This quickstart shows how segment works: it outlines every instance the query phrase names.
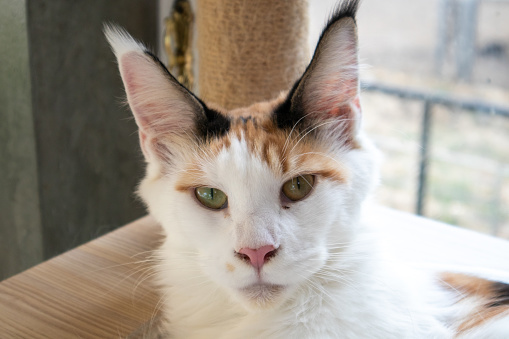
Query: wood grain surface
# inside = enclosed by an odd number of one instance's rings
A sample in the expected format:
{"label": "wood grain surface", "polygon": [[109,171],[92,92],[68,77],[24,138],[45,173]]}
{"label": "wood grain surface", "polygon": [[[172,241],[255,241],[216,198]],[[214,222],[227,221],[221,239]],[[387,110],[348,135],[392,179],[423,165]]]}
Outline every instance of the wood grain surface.
{"label": "wood grain surface", "polygon": [[156,306],[159,299],[150,281],[151,266],[149,259],[151,250],[156,247],[161,238],[161,229],[151,217],[144,217],[115,231],[10,278],[0,283],[0,338],[124,338],[157,316]]}

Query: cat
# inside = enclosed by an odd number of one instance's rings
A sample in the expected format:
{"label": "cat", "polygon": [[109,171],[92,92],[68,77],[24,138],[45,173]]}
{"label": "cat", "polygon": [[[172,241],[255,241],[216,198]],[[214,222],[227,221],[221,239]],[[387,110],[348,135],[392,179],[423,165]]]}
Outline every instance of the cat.
{"label": "cat", "polygon": [[158,252],[158,277],[164,321],[159,334],[161,338],[447,338],[498,338],[509,337],[509,285],[448,272],[435,279],[416,278],[405,269],[381,258],[375,233],[360,219],[363,203],[377,182],[377,151],[362,131],[356,22],[357,0],[348,0],[337,7],[322,33],[312,60],[302,76],[289,91],[272,100],[229,111],[209,106],[177,82],[154,54],[119,28],[107,26],[105,32],[117,58],[128,101],[139,129],[140,145],[147,164],[146,175],[139,187],[139,193],[151,213],[163,227],[166,237]]}

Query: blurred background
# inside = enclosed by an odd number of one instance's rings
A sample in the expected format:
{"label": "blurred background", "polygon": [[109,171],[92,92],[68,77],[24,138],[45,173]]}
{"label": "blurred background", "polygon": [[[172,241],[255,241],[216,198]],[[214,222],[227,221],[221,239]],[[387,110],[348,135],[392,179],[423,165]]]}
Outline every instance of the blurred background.
{"label": "blurred background", "polygon": [[[0,167],[0,280],[114,229],[144,214],[144,208],[134,195],[136,185],[143,174],[143,161],[138,145],[136,127],[127,108],[122,105],[123,89],[113,56],[102,35],[102,23],[113,22],[126,28],[133,36],[159,51],[164,62],[168,61],[163,42],[166,29],[165,20],[171,13],[172,0],[149,1],[139,0],[82,0],[78,1],[52,0],[0,0]],[[509,34],[509,0],[364,0],[358,14],[359,29],[364,127],[383,153],[382,176],[375,198],[380,204],[443,221],[461,227],[509,239]],[[309,46],[312,51],[335,0],[309,0],[310,30]]]}
{"label": "blurred background", "polygon": [[359,25],[361,63],[367,64],[361,76],[365,89],[362,97],[365,127],[384,154],[381,185],[376,197],[381,204],[446,222],[458,226],[508,239],[509,235],[509,7],[509,1],[493,0],[388,0],[384,1],[364,0],[359,12]]}

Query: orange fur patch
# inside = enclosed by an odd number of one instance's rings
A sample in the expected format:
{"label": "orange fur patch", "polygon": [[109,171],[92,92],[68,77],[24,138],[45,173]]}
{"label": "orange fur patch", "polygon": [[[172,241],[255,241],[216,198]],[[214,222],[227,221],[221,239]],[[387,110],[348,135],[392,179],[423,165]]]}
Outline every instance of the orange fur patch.
{"label": "orange fur patch", "polygon": [[479,300],[479,305],[471,310],[466,317],[462,319],[458,319],[457,335],[460,335],[467,331],[479,326],[496,317],[504,315],[509,315],[509,305],[507,300],[509,289],[509,285],[504,284],[468,275],[453,273],[444,273],[441,277],[442,284],[447,289],[460,294],[460,301],[473,297]]}
{"label": "orange fur patch", "polygon": [[230,263],[227,263],[226,265],[226,269],[230,272],[234,272],[235,270],[236,269],[234,265]]}
{"label": "orange fur patch", "polygon": [[[302,174],[314,174],[342,183],[346,181],[347,174],[345,168],[339,163],[328,155],[326,150],[312,138],[303,136],[306,132],[300,134],[297,130],[291,132],[279,129],[272,120],[271,114],[284,98],[284,94],[273,101],[258,103],[246,108],[237,109],[223,114],[228,115],[231,120],[231,126],[229,131],[225,136],[209,140],[199,148],[207,150],[202,159],[196,159],[180,176],[176,188],[181,192],[207,183],[201,182],[199,177],[203,177],[203,170],[200,165],[207,158],[216,156],[224,149],[229,149],[232,139],[245,140],[250,153],[268,165],[273,172],[287,180]],[[197,148],[195,153],[199,155],[201,150]]]}
{"label": "orange fur patch", "polygon": [[183,174],[181,174],[175,188],[178,191],[182,192],[186,192],[192,189],[198,187],[205,186],[208,184],[199,179],[205,177],[205,174],[200,165],[196,163],[194,163],[187,168]]}

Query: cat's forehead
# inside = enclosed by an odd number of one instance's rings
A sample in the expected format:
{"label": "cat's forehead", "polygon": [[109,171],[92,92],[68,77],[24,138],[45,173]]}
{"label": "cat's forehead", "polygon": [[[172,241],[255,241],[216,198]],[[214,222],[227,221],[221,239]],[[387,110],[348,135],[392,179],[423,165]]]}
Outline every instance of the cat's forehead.
{"label": "cat's forehead", "polygon": [[[216,109],[223,115],[229,119],[229,127],[227,132],[222,135],[209,139],[205,146],[214,154],[218,155],[227,153],[236,154],[243,152],[261,160],[267,164],[276,172],[286,172],[288,168],[288,159],[284,159],[285,149],[289,136],[286,130],[278,128],[273,118],[275,110],[279,107],[286,97],[283,92],[279,97],[269,101],[259,102],[247,107],[243,107],[228,111]],[[301,147],[306,147],[306,141],[303,141]]]}
{"label": "cat's forehead", "polygon": [[[288,156],[290,149],[291,137],[287,131],[277,127],[274,117],[274,113],[284,100],[286,96],[283,92],[278,98],[269,101],[259,102],[247,107],[239,108],[222,113],[230,119],[230,127],[228,133],[220,137],[210,141],[210,146],[223,154],[237,155],[240,153],[245,153],[253,159],[258,159],[267,165],[276,173],[286,173],[290,167],[290,160]],[[300,152],[311,151],[311,146],[308,140],[301,140],[299,147]]]}
{"label": "cat's forehead", "polygon": [[216,175],[231,175],[232,178],[248,174],[260,165],[270,171],[276,177],[285,180],[305,173],[319,175],[338,182],[345,182],[347,174],[345,170],[338,161],[329,155],[326,147],[311,137],[306,137],[298,130],[279,128],[273,116],[274,112],[284,100],[284,95],[274,100],[258,103],[248,107],[220,113],[227,116],[230,120],[230,126],[228,132],[220,136],[208,139],[205,143],[200,145],[198,152],[192,152],[197,156],[189,164],[189,168],[181,175],[177,186],[177,190],[184,190],[194,187],[211,184],[200,180],[209,178],[212,172],[222,169]]}
{"label": "cat's forehead", "polygon": [[269,128],[273,126],[266,126],[273,121],[273,116],[274,112],[284,101],[286,99],[287,93],[283,92],[277,98],[270,100],[256,103],[249,106],[235,109],[221,112],[230,119],[233,129],[237,129],[241,128],[249,121],[257,125],[264,125]]}

